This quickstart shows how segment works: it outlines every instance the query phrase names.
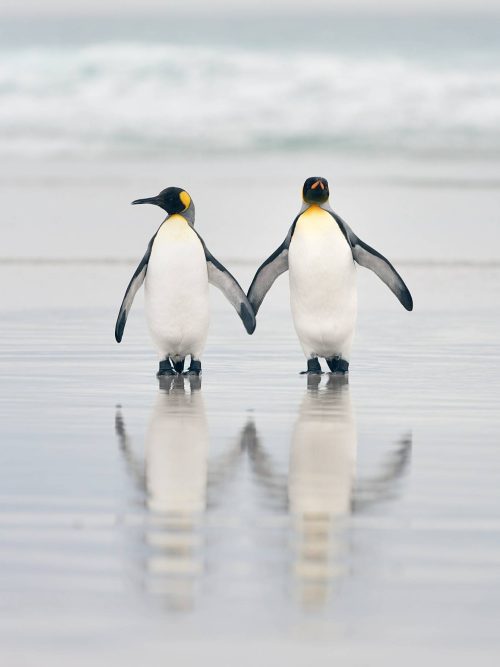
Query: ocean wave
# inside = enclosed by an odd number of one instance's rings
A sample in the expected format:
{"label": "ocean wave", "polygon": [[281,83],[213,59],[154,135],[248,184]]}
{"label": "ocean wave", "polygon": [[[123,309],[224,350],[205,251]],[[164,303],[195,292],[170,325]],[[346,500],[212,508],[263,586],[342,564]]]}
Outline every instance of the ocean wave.
{"label": "ocean wave", "polygon": [[227,48],[201,48],[151,44],[111,43],[77,48],[43,48],[2,51],[0,61],[0,131],[3,136],[0,151],[5,154],[28,156],[115,154],[120,153],[161,154],[174,151],[198,152],[307,149],[388,150],[409,152],[480,153],[500,152],[500,72],[495,65],[479,67],[447,64],[432,65],[395,57],[356,57],[337,54],[256,52]]}

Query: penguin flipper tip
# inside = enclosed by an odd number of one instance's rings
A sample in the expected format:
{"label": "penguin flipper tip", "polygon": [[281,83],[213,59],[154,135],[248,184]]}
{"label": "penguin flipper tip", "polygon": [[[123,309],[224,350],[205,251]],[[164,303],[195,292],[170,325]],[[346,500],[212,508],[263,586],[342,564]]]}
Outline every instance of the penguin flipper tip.
{"label": "penguin flipper tip", "polygon": [[116,323],[115,330],[115,339],[117,343],[120,343],[122,340],[124,330],[126,322],[127,313],[124,309],[119,315]]}
{"label": "penguin flipper tip", "polygon": [[408,292],[407,288],[405,294],[404,292],[401,298],[401,302],[404,308],[408,311],[412,311],[414,306],[413,301],[413,299],[409,291]]}
{"label": "penguin flipper tip", "polygon": [[242,303],[240,309],[240,316],[247,332],[250,336],[255,331],[256,325],[256,321],[254,313],[252,308],[245,303]]}

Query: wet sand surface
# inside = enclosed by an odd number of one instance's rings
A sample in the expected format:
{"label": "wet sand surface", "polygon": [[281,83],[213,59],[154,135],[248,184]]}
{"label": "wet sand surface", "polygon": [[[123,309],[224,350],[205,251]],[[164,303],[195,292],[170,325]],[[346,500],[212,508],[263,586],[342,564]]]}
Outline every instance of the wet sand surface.
{"label": "wet sand surface", "polygon": [[[500,573],[499,312],[500,268],[399,266],[415,297],[415,312],[407,314],[377,278],[360,269],[360,316],[348,383],[325,374],[318,383],[298,374],[305,364],[291,324],[286,276],[278,281],[260,311],[257,331],[250,339],[224,298],[214,293],[212,322],[201,381],[178,378],[159,387],[140,300],[135,305],[121,346],[113,341],[114,318],[131,265],[0,265],[1,282],[10,288],[2,318],[1,356],[0,533],[0,653],[4,665],[131,665],[159,659],[193,666],[235,660],[240,664],[330,664],[334,658],[346,665],[443,663],[493,665],[500,649]],[[253,266],[231,265],[244,286],[250,282]]]}

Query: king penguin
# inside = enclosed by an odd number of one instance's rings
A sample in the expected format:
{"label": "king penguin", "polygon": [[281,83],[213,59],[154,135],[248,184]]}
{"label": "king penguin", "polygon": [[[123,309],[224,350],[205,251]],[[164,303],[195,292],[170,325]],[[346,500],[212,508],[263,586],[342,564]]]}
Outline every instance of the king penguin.
{"label": "king penguin", "polygon": [[115,329],[115,339],[119,343],[122,339],[126,321],[136,293],[145,280],[145,310],[152,339],[160,357],[158,376],[171,375],[183,372],[185,356],[191,356],[188,374],[200,375],[201,369],[201,356],[205,345],[209,323],[209,306],[208,283],[213,284],[221,290],[238,313],[248,333],[253,333],[255,326],[254,313],[245,294],[236,280],[208,250],[202,238],[194,229],[195,209],[190,195],[182,188],[168,187],[154,197],[134,200],[131,204],[153,204],[163,209],[168,214],[149,243],[145,254],[138,266],[128,286],[120,308]]}
{"label": "king penguin", "polygon": [[276,250],[259,268],[249,289],[248,298],[256,316],[266,294],[278,276],[289,269],[290,298],[293,321],[298,337],[307,360],[307,374],[322,374],[319,357],[325,358],[331,372],[342,374],[348,373],[350,355],[357,313],[356,263],[373,271],[391,290],[407,310],[411,311],[413,307],[411,294],[400,276],[390,262],[378,252],[359,239],[343,219],[332,210],[329,203],[329,186],[327,180],[321,177],[311,177],[306,180],[303,187],[303,204],[284,241]]}

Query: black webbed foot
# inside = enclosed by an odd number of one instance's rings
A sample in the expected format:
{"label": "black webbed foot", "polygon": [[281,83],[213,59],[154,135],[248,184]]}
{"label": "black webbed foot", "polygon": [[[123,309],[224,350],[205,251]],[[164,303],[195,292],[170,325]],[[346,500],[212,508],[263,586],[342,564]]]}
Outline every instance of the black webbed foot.
{"label": "black webbed foot", "polygon": [[166,359],[159,362],[159,369],[156,375],[159,378],[163,376],[175,376],[177,372],[173,369],[169,358]]}
{"label": "black webbed foot", "polygon": [[326,361],[331,372],[334,373],[344,375],[348,372],[349,366],[349,362],[343,359],[339,355],[329,359],[327,357]]}
{"label": "black webbed foot", "polygon": [[317,375],[321,375],[322,373],[321,367],[318,359],[319,358],[315,357],[307,360],[307,370],[300,373],[302,374]]}
{"label": "black webbed foot", "polygon": [[181,359],[181,360],[173,362],[173,366],[175,370],[176,373],[181,374],[183,373],[184,367],[184,359]]}
{"label": "black webbed foot", "polygon": [[198,376],[201,374],[202,370],[201,365],[201,361],[192,359],[190,365],[188,369],[185,373],[185,375],[193,375]]}

